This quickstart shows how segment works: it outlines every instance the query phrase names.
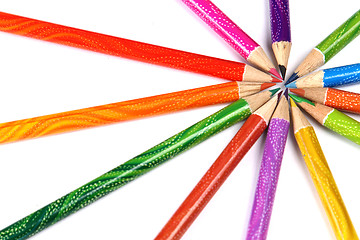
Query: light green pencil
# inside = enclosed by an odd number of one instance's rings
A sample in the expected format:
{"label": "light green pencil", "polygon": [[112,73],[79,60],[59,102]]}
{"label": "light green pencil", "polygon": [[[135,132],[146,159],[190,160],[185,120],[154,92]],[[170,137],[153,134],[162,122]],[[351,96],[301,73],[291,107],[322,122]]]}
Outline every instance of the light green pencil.
{"label": "light green pencil", "polygon": [[345,137],[359,145],[360,145],[360,123],[354,119],[339,111],[333,108],[324,105],[319,103],[314,103],[306,99],[290,94],[289,94],[294,101],[295,101],[307,112],[321,124],[333,131]]}

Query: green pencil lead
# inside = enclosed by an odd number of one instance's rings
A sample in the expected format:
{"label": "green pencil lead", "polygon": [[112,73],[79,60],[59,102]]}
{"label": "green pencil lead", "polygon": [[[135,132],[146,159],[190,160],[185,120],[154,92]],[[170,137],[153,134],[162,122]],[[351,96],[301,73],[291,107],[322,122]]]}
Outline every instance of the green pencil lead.
{"label": "green pencil lead", "polygon": [[277,93],[281,88],[277,88],[269,90],[272,94],[271,97]]}
{"label": "green pencil lead", "polygon": [[312,102],[304,98],[300,97],[296,95],[290,94],[291,93],[287,94],[296,102],[298,103],[305,102],[313,106],[314,106],[316,105]]}

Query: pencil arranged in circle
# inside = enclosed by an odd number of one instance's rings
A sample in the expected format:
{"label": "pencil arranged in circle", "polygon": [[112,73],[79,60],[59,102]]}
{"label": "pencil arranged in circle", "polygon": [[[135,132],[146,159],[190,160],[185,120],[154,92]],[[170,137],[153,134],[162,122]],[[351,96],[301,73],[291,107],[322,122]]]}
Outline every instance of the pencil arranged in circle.
{"label": "pencil arranged in circle", "polygon": [[305,88],[303,89],[290,89],[291,92],[295,93],[300,96],[310,100],[316,102],[323,104],[330,107],[349,112],[360,114],[360,94],[331,88]]}
{"label": "pencil arranged in circle", "polygon": [[335,87],[344,85],[357,83],[360,82],[360,63],[355,64],[326,69],[317,71],[309,74],[301,78],[286,85],[286,87],[291,88],[301,88],[324,87]]}
{"label": "pencil arranged in circle", "polygon": [[167,223],[156,237],[155,240],[176,240],[181,238],[194,221],[234,169],[261,135],[266,128],[269,120],[276,106],[277,98],[274,97],[250,116],[237,133],[205,174],[185,200]]}
{"label": "pencil arranged in circle", "polygon": [[271,30],[272,48],[280,70],[283,79],[285,79],[286,71],[292,43],[291,42],[290,20],[289,11],[289,0],[269,0],[270,14]]}
{"label": "pencil arranged in circle", "polygon": [[354,119],[335,109],[324,105],[319,103],[314,103],[308,100],[295,95],[289,94],[294,101],[299,105],[322,125],[339,134],[347,138],[360,146],[360,123]]}
{"label": "pencil arranged in circle", "polygon": [[156,167],[181,153],[207,139],[211,136],[231,126],[237,122],[248,117],[257,109],[270,99],[275,92],[266,91],[250,96],[246,97],[235,102],[184,130],[146,151],[73,191],[0,231],[0,240],[12,240],[25,239],[33,235],[66,217],[135,179],[152,170]]}
{"label": "pencil arranged in circle", "polygon": [[230,80],[243,81],[269,82],[273,81],[282,82],[246,64],[207,56],[178,50],[126,39],[93,32],[74,28],[11,14],[0,12],[0,31],[6,32],[55,43],[115,56],[139,61],[163,66],[217,77]]}
{"label": "pencil arranged in circle", "polygon": [[359,10],[354,14],[313,49],[300,65],[296,69],[295,71],[286,83],[289,83],[315,70],[319,67],[323,65],[339,52],[354,39],[360,34],[360,10]]}
{"label": "pencil arranged in circle", "polygon": [[336,237],[339,240],[357,240],[359,239],[351,220],[331,172],[316,135],[314,129],[301,112],[292,99],[290,99],[291,105],[292,118],[294,133],[296,140],[316,189]]}
{"label": "pencil arranged in circle", "polygon": [[249,240],[261,240],[266,239],[270,221],[279,175],[288,133],[290,123],[289,120],[289,109],[288,102],[284,96],[282,96],[274,113],[270,121],[264,148],[263,157],[261,163],[252,209],[251,215],[248,227],[246,239]]}
{"label": "pencil arranged in circle", "polygon": [[258,83],[230,82],[228,83],[220,84],[198,88],[143,98],[121,102],[87,108],[43,116],[4,123],[0,123],[0,144],[35,138],[43,136],[56,134],[100,126],[131,120],[173,112],[182,110],[235,101],[241,98],[258,92],[276,84],[273,83]]}
{"label": "pencil arranged in circle", "polygon": [[216,6],[209,0],[181,0],[187,6],[196,14],[207,24],[219,35],[246,60],[259,68],[276,76],[277,77],[281,78],[281,77],[270,60],[266,55],[262,47],[251,38]]}

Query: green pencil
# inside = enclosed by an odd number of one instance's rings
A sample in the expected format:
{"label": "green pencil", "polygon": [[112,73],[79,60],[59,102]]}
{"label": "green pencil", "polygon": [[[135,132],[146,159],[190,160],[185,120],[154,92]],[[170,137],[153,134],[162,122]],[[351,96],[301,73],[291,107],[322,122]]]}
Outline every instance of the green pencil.
{"label": "green pencil", "polygon": [[359,10],[354,14],[340,26],[327,37],[312,50],[307,56],[304,61],[300,64],[292,75],[285,84],[287,84],[315,70],[319,67],[323,65],[344,48],[348,44],[360,34],[360,10]]}
{"label": "green pencil", "polygon": [[275,89],[256,94],[239,100],[222,109],[179,133],[137,156],[66,195],[0,231],[0,240],[6,240],[25,239],[33,235],[55,223],[124,185],[144,174],[150,171],[159,165],[174,157],[184,151],[198,144],[213,135],[248,117],[254,111],[271,98],[279,89]]}
{"label": "green pencil", "polygon": [[293,100],[297,102],[299,105],[322,125],[339,134],[360,145],[360,123],[354,119],[333,108],[324,105],[319,103],[314,103],[306,99],[290,94],[289,94]]}

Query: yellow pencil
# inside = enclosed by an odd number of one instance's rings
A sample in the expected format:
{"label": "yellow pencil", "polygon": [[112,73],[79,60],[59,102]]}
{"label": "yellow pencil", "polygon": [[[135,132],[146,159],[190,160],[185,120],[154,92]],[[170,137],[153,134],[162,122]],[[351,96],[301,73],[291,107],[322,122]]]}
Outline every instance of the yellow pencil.
{"label": "yellow pencil", "polygon": [[339,240],[357,240],[359,239],[356,232],[336,184],[317,138],[317,137],[313,128],[292,99],[290,99],[291,105],[294,134],[300,150],[302,154],[312,179],[327,215],[336,237]]}

